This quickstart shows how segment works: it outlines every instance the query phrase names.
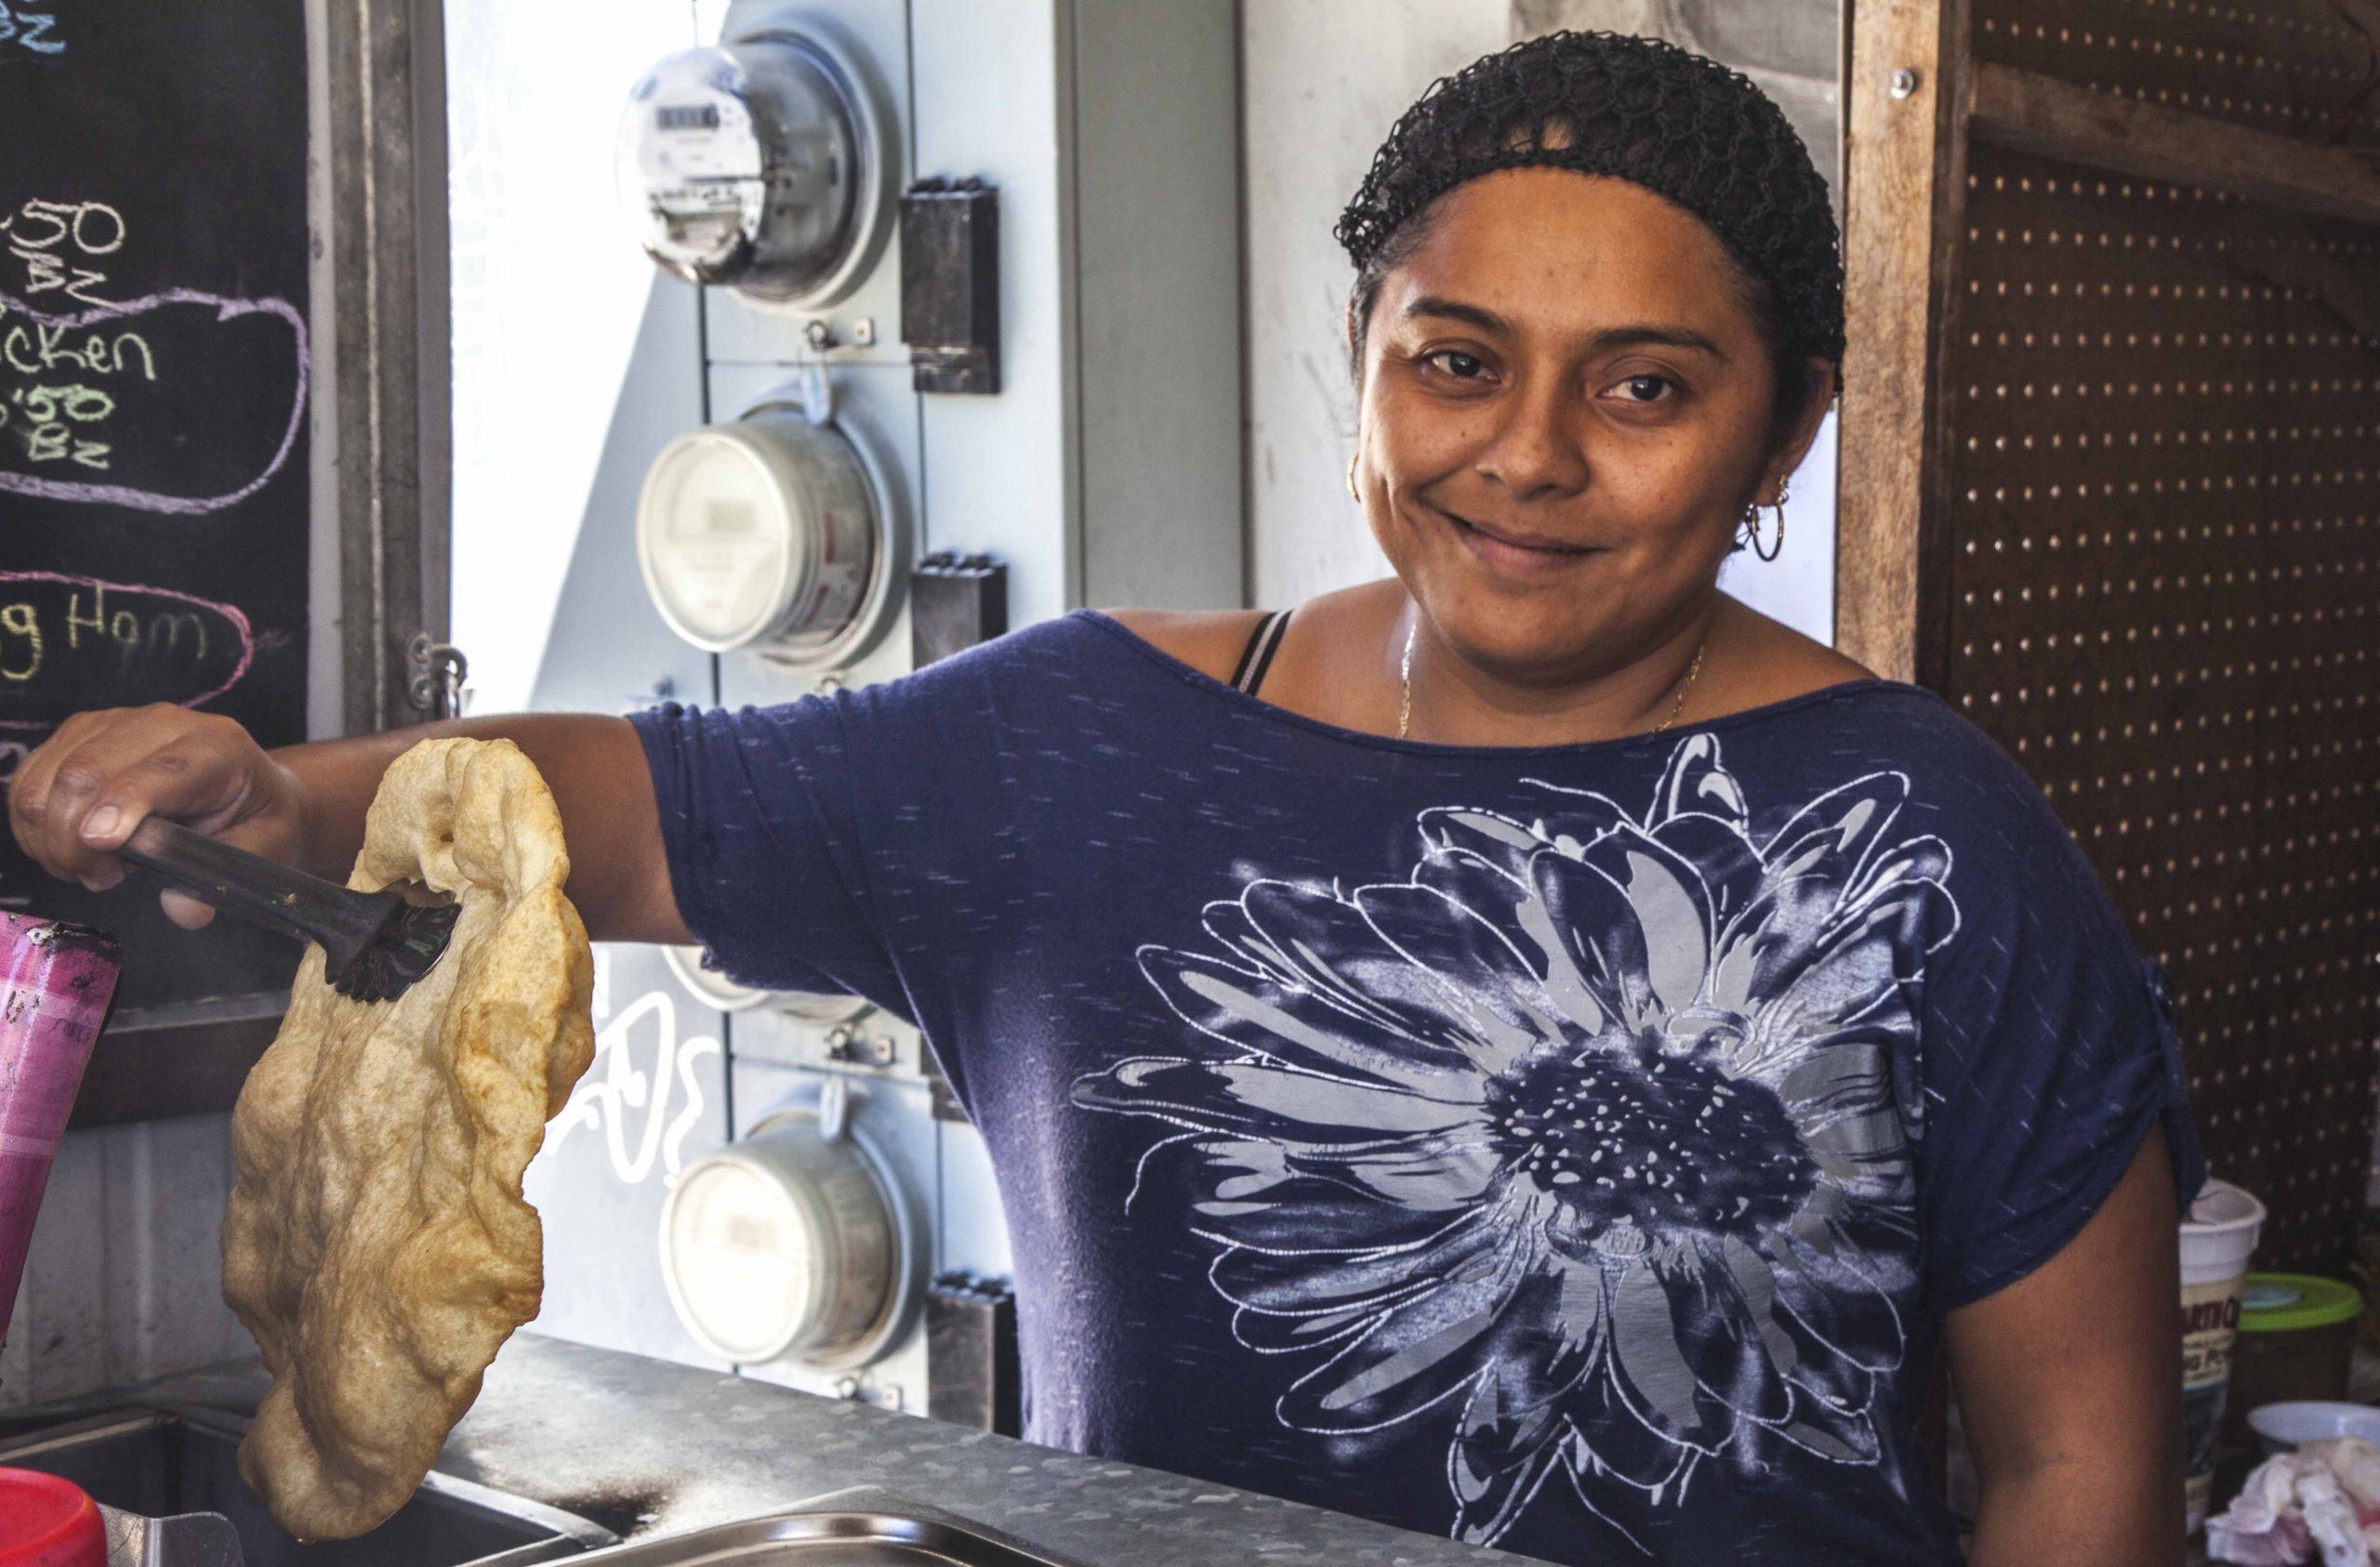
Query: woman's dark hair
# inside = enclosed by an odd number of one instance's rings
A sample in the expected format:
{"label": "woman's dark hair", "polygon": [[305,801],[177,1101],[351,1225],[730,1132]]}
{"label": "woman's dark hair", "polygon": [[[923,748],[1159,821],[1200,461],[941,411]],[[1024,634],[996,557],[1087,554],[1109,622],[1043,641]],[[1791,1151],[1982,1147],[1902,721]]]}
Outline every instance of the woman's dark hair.
{"label": "woman's dark hair", "polygon": [[1804,368],[1811,357],[1839,363],[1844,350],[1843,273],[1838,233],[1826,189],[1804,144],[1774,102],[1740,73],[1665,42],[1609,33],[1560,32],[1525,41],[1437,81],[1396,123],[1334,230],[1356,269],[1350,302],[1355,371],[1359,378],[1368,322],[1382,280],[1427,237],[1426,213],[1439,196],[1479,175],[1519,166],[1556,167],[1626,179],[1655,191],[1695,216],[1716,234],[1742,274],[1745,296],[1778,376],[1774,426],[1780,428],[1803,405],[1810,387]]}

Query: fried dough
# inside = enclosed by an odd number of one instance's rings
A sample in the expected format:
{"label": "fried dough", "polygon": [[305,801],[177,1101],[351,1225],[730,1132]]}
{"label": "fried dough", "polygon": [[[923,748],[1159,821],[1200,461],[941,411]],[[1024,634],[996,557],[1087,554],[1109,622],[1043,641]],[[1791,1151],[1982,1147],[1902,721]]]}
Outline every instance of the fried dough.
{"label": "fried dough", "polygon": [[414,1493],[507,1337],[539,1310],[542,1225],[522,1193],[522,1173],[592,1055],[590,953],[581,920],[562,891],[569,868],[557,807],[532,762],[509,742],[446,739],[421,742],[390,766],[376,797],[350,886],[366,889],[416,880],[462,905],[447,951],[429,973],[393,1002],[356,1002],[326,985],[321,949],[308,950],[284,1023],[244,1086],[232,1120],[235,1179],[223,1230],[225,1297],[258,1342],[273,1380],[238,1456],[241,1474],[284,1527],[302,1538],[344,1538],[376,1528]]}

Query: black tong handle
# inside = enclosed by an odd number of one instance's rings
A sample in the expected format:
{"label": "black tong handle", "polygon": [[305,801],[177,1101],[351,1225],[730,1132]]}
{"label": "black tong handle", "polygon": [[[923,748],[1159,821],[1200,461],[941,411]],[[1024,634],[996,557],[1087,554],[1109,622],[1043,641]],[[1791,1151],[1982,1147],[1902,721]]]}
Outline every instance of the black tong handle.
{"label": "black tong handle", "polygon": [[118,851],[123,858],[224,913],[323,945],[328,972],[347,969],[404,905],[397,891],[362,894],[152,815],[144,819]]}

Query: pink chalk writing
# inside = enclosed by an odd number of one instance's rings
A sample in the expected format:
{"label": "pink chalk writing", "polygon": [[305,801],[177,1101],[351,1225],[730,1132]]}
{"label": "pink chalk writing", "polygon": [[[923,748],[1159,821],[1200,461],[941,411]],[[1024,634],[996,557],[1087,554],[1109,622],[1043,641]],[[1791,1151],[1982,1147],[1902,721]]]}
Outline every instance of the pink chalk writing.
{"label": "pink chalk writing", "polygon": [[[218,323],[258,314],[283,322],[292,334],[295,355],[294,388],[286,422],[277,447],[259,471],[229,492],[203,496],[174,495],[117,483],[68,480],[0,469],[0,493],[15,493],[60,501],[115,505],[165,515],[204,515],[235,504],[258,491],[287,463],[306,415],[310,364],[307,327],[299,310],[279,298],[238,299],[192,290],[173,289],[120,304],[101,306],[66,316],[46,316],[5,294],[0,294],[0,319],[19,314],[29,319],[50,342],[62,334],[126,321],[151,310],[181,304],[214,308]],[[120,337],[116,350],[119,363],[124,360]]]}
{"label": "pink chalk writing", "polygon": [[[171,700],[185,707],[195,707],[227,692],[245,676],[256,655],[256,636],[245,613],[235,606],[176,590],[50,572],[0,571],[0,731],[46,731],[77,709],[94,705],[93,695],[116,695],[122,700]],[[128,671],[139,675],[138,689],[95,692],[93,679]],[[194,693],[172,695],[174,686],[207,682]],[[35,712],[24,713],[18,698],[29,699]]]}

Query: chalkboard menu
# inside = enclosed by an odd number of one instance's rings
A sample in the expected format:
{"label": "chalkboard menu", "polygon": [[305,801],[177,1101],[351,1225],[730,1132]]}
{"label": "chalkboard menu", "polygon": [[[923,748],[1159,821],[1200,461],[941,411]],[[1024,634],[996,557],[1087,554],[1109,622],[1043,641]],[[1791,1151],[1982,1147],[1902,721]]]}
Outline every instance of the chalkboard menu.
{"label": "chalkboard menu", "polygon": [[[304,0],[245,0],[226,7],[132,0],[7,0],[0,11],[0,774],[12,770],[69,713],[161,701],[236,718],[268,745],[303,740],[307,707],[310,556],[308,89]],[[222,921],[196,939],[167,925],[139,878],[103,896],[49,879],[9,843],[0,845],[0,906],[86,921],[115,932],[126,952],[118,1011],[284,987],[298,955],[295,944]]]}

